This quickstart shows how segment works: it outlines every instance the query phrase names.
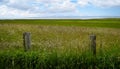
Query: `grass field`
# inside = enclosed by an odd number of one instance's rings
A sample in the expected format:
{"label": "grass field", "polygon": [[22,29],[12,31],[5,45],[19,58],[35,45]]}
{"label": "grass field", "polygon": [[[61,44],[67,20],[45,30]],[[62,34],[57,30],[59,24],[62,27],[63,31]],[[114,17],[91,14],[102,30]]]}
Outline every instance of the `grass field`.
{"label": "grass field", "polygon": [[38,19],[34,20],[0,20],[0,23],[3,24],[7,23],[8,24],[35,24],[39,25],[37,24],[42,25],[50,25],[54,26],[52,25],[57,26],[55,25],[62,26],[76,26],[91,27],[102,27],[107,28],[105,27],[110,28],[120,28],[120,19],[118,18],[111,18],[107,19],[89,19],[91,20],[87,19],[89,20],[85,19],[87,20],[72,19],[73,20],[65,19],[60,19],[62,20],[57,19],[49,20],[51,19],[37,20]]}
{"label": "grass field", "polygon": [[[99,69],[119,69],[120,67],[120,58],[119,60],[120,54],[120,20],[119,18],[117,19],[101,19],[81,20],[33,20],[0,20],[0,59],[1,67],[4,69],[30,69],[62,69],[60,68],[69,69],[92,69],[92,66],[96,64],[96,68]],[[97,37],[96,44],[97,42],[97,55],[95,59],[95,61],[93,61],[93,57],[90,51],[90,43],[89,36],[94,33]],[[24,52],[23,39],[23,33],[26,32],[30,32],[31,34],[31,39],[32,43],[31,44],[31,48],[30,52]],[[6,65],[8,66],[3,66]]]}

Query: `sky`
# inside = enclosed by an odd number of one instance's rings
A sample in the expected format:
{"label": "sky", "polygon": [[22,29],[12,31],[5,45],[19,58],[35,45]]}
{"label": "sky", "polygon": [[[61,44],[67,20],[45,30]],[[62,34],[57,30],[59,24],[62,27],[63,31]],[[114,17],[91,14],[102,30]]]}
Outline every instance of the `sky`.
{"label": "sky", "polygon": [[120,0],[0,0],[0,19],[12,19],[19,18],[17,19],[26,18],[57,18],[62,17],[60,18],[68,17],[72,17],[72,18],[76,17],[89,16],[105,16],[112,17],[110,16],[120,17]]}

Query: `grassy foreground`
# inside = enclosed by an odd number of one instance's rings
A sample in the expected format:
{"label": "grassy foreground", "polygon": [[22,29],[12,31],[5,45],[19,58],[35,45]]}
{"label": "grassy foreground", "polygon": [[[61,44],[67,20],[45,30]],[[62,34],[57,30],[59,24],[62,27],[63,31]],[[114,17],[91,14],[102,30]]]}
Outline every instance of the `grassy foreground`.
{"label": "grassy foreground", "polygon": [[[92,19],[94,20],[0,20],[0,68],[5,69],[63,69],[91,69],[95,65],[97,69],[119,69],[120,67],[120,19],[104,19],[98,20]],[[90,51],[90,43],[89,38],[90,34],[95,34],[97,37],[96,44],[97,42],[97,54],[96,58],[93,57]],[[23,33],[26,32],[30,32],[31,34],[31,39],[32,43],[31,44],[31,50],[28,52],[24,52],[23,39]]]}
{"label": "grassy foreground", "polygon": [[26,52],[21,52],[18,51],[14,52],[4,52],[0,53],[0,65],[1,69],[93,69],[94,64],[96,68],[97,69],[119,69],[120,67],[119,62],[120,64],[120,60],[114,56],[113,57],[107,56],[101,57],[103,56],[98,56],[95,58],[94,58],[89,55],[89,56],[84,54],[86,53],[79,55],[81,54],[69,53],[65,54],[61,54],[57,55],[56,52],[48,53],[50,54],[46,53],[30,52],[24,53]]}

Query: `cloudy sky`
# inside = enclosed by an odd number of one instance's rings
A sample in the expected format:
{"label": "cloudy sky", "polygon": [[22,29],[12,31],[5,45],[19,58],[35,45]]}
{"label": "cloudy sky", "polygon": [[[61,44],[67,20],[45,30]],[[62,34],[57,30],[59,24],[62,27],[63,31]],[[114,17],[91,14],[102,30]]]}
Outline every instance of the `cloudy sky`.
{"label": "cloudy sky", "polygon": [[5,18],[30,18],[39,17],[37,18],[51,17],[55,18],[56,17],[67,17],[65,16],[69,17],[82,16],[120,16],[120,0],[0,0],[0,19]]}

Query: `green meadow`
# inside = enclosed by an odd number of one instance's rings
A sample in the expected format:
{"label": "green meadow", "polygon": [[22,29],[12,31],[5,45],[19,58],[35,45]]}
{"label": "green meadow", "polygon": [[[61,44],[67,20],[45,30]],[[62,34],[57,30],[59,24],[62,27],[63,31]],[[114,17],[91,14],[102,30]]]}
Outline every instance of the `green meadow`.
{"label": "green meadow", "polygon": [[70,19],[72,20],[68,19],[51,19],[53,20],[49,19],[40,19],[42,20],[37,19],[33,20],[35,19],[31,20],[27,19],[29,20],[25,19],[27,20],[0,20],[0,23],[3,24],[7,23],[8,24],[35,24],[39,25],[37,24],[42,25],[48,25],[57,26],[55,25],[62,26],[76,26],[91,27],[97,27],[112,28],[120,28],[119,24],[120,26],[120,19],[118,18],[110,18],[106,19],[81,19],[83,20],[77,19]]}
{"label": "green meadow", "polygon": [[[3,69],[63,69],[93,69],[94,66],[97,69],[119,69],[120,67],[120,18],[112,18],[110,19],[85,19],[87,20],[71,19],[73,20],[66,19],[58,20],[60,19],[48,20],[50,19],[38,20],[0,20],[0,68]],[[30,32],[31,34],[31,49],[27,52],[24,51],[23,38],[23,33],[25,32]],[[90,41],[90,35],[92,34],[96,35],[96,57],[93,56],[91,52]]]}

